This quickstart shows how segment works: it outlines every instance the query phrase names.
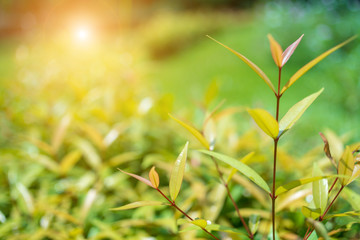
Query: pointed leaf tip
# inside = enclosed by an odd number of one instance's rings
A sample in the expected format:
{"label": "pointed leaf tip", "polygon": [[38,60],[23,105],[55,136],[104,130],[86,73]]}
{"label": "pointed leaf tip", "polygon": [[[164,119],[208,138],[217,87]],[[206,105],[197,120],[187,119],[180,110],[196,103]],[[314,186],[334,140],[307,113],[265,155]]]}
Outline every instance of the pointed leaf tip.
{"label": "pointed leaf tip", "polygon": [[159,176],[155,169],[155,166],[153,166],[150,171],[149,174],[149,178],[151,183],[153,187],[157,189],[159,186]]}
{"label": "pointed leaf tip", "polygon": [[248,59],[243,55],[239,53],[227,46],[223,44],[211,37],[207,35],[210,39],[214,41],[230,51],[238,57],[244,62],[259,76],[263,79],[266,84],[270,87],[272,91],[276,94],[276,92],[275,88],[270,80],[264,72],[256,65],[251,61]]}
{"label": "pointed leaf tip", "polygon": [[144,183],[153,188],[154,188],[154,187],[150,181],[149,180],[135,174],[129,173],[122,170],[118,168],[118,170],[134,178],[135,178],[140,181]]}
{"label": "pointed leaf tip", "polygon": [[283,52],[281,47],[279,43],[273,38],[271,34],[268,34],[268,38],[270,42],[270,46],[273,59],[276,65],[280,68],[282,67],[282,54]]}
{"label": "pointed leaf tip", "polygon": [[177,197],[180,190],[183,179],[185,168],[187,156],[188,146],[188,142],[187,142],[181,153],[179,155],[176,161],[172,170],[172,171],[169,184],[169,189],[171,198],[174,202]]}
{"label": "pointed leaf tip", "polygon": [[203,219],[196,219],[191,222],[191,223],[201,228],[205,229],[207,225],[207,221]]}
{"label": "pointed leaf tip", "polygon": [[304,35],[303,33],[299,38],[286,49],[282,54],[282,62],[281,66],[284,66],[286,63],[290,58],[294,52]]}

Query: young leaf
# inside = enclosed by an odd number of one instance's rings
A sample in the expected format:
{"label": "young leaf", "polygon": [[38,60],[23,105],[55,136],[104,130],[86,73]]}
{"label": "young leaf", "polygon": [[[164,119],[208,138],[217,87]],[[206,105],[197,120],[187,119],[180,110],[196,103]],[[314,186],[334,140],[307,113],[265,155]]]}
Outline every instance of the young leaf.
{"label": "young leaf", "polygon": [[323,179],[333,177],[335,177],[335,175],[331,175],[327,176],[318,176],[309,178],[305,178],[292,181],[284,185],[277,188],[275,192],[276,197],[277,196],[290,190],[305,184]]}
{"label": "young leaf", "polygon": [[360,163],[354,165],[353,173],[351,177],[348,182],[348,184],[349,184],[359,177],[360,175]]}
{"label": "young leaf", "polygon": [[270,47],[273,59],[276,65],[280,68],[282,67],[282,54],[283,52],[281,47],[277,41],[269,34],[268,33],[268,38],[270,42]]}
{"label": "young leaf", "polygon": [[260,128],[268,135],[274,139],[276,139],[279,133],[279,127],[278,123],[271,114],[266,111],[262,109],[248,109],[248,113],[249,113]]}
{"label": "young leaf", "polygon": [[289,59],[290,58],[297,47],[299,43],[304,35],[303,33],[297,40],[293,43],[283,52],[282,57],[282,62],[281,67],[284,66]]}
{"label": "young leaf", "polygon": [[354,36],[350,38],[342,43],[330,49],[311,61],[296,72],[289,80],[282,89],[281,91],[281,95],[282,94],[296,81],[304,74],[314,66],[326,57],[335,51],[348,43],[356,38],[358,36]]}
{"label": "young leaf", "polygon": [[210,151],[204,150],[198,150],[201,152],[208,155],[213,157],[235,168],[251,180],[260,187],[266,191],[266,192],[271,193],[269,186],[267,184],[263,178],[251,168],[238,160],[222,154]]}
{"label": "young leaf", "polygon": [[135,202],[119,207],[115,208],[111,208],[110,210],[115,211],[131,209],[140,207],[145,206],[151,206],[166,205],[170,205],[168,204],[163,202],[155,201],[137,201],[139,202]]}
{"label": "young leaf", "polygon": [[276,93],[275,88],[270,80],[262,70],[256,65],[244,56],[241,54],[235,51],[229,47],[223,44],[209,36],[206,37],[208,37],[214,41],[221,45],[233,53],[237,56],[258,74],[271,89],[276,95]]}
{"label": "young leaf", "polygon": [[315,93],[305,98],[291,107],[285,115],[280,121],[279,125],[280,133],[281,135],[291,128],[294,124],[302,115],[305,111],[313,102],[322,92],[324,90],[322,87],[322,89]]}
{"label": "young leaf", "polygon": [[351,211],[347,212],[335,214],[325,215],[327,216],[323,219],[326,220],[336,217],[336,218],[341,217],[359,217],[360,215],[360,211]]}
{"label": "young leaf", "polygon": [[[313,181],[312,186],[312,190],[314,203],[316,208],[320,208],[322,214],[326,210],[328,199],[328,183],[327,179],[319,179],[321,180]],[[321,170],[320,169],[317,164],[314,164],[313,171],[313,177],[319,176],[323,175]]]}
{"label": "young leaf", "polygon": [[[347,146],[342,156],[339,161],[338,168],[338,174],[350,177],[352,176],[354,168],[354,158],[351,151],[349,146]],[[340,181],[343,187],[344,186],[348,184],[350,179],[348,178],[341,178]]]}
{"label": "young leaf", "polygon": [[120,169],[117,169],[120,171],[132,177],[133,177],[142,182],[153,188],[155,188],[149,180],[135,174],[129,173],[124,171]]}
{"label": "young leaf", "polygon": [[306,207],[307,206],[303,206],[301,212],[302,210],[303,215],[307,218],[316,219],[321,216],[321,209],[319,208],[314,209]]}
{"label": "young leaf", "polygon": [[149,174],[149,178],[151,183],[153,187],[157,189],[159,186],[159,176],[155,169],[155,166],[153,166],[150,171]]}
{"label": "young leaf", "polygon": [[177,197],[180,190],[183,179],[183,175],[184,175],[186,161],[187,155],[188,146],[188,142],[187,142],[184,148],[178,157],[173,168],[170,179],[169,186],[170,195],[172,200],[173,200],[174,202]]}
{"label": "young leaf", "polygon": [[183,122],[178,119],[177,119],[170,114],[169,113],[170,118],[171,118],[177,122],[190,132],[193,136],[197,138],[202,145],[207,149],[211,148],[208,142],[202,134],[197,130],[193,127]]}
{"label": "young leaf", "polygon": [[198,219],[191,221],[191,223],[199,227],[204,229],[204,227],[205,229],[207,225],[207,221],[203,219]]}

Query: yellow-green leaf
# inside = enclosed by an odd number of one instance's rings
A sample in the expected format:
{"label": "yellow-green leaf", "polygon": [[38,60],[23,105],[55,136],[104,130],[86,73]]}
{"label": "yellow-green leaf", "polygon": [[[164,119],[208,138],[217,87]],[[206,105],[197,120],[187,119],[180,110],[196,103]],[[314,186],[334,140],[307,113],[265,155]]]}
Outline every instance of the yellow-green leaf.
{"label": "yellow-green leaf", "polygon": [[284,66],[285,64],[289,59],[290,58],[297,47],[299,43],[304,35],[303,33],[297,40],[293,43],[283,52],[282,57],[282,65],[280,66]]}
{"label": "yellow-green leaf", "polygon": [[277,196],[290,190],[305,184],[323,179],[337,176],[335,175],[331,175],[327,176],[319,176],[307,178],[300,179],[292,181],[284,185],[277,188],[275,192],[276,197]]}
{"label": "yellow-green leaf", "polygon": [[208,37],[214,41],[221,45],[233,53],[237,56],[258,74],[271,89],[271,90],[276,94],[275,88],[270,80],[262,70],[256,65],[244,56],[227,46],[223,44],[209,36],[206,37]]}
{"label": "yellow-green leaf", "polygon": [[329,237],[326,229],[323,223],[312,219],[307,219],[309,223],[310,222],[314,227],[316,232],[319,237],[321,237],[325,240],[330,240],[330,237]]}
{"label": "yellow-green leaf", "polygon": [[313,219],[316,219],[321,216],[321,209],[319,208],[315,209],[309,208],[305,206],[304,207],[303,205],[302,210],[301,210],[305,217]]}
{"label": "yellow-green leaf", "polygon": [[81,158],[82,154],[80,151],[76,150],[71,152],[66,155],[65,156],[61,161],[60,166],[60,171],[62,174],[66,174],[76,163],[80,158]]}
{"label": "yellow-green leaf", "polygon": [[255,234],[257,232],[259,225],[260,221],[260,217],[257,215],[252,214],[249,218],[249,227],[252,234]]}
{"label": "yellow-green leaf", "polygon": [[188,146],[188,141],[180,154],[177,159],[172,170],[172,171],[169,184],[169,189],[171,198],[174,202],[177,197],[180,190],[183,179],[185,168],[186,163]]}
{"label": "yellow-green leaf", "polygon": [[[349,146],[347,146],[342,156],[339,161],[338,168],[338,174],[350,177],[352,177],[353,172],[354,168],[354,158],[351,151]],[[345,177],[344,177],[340,179],[340,183],[344,186],[348,184],[350,179]]]}
{"label": "yellow-green leaf", "polygon": [[117,169],[120,171],[134,178],[135,178],[140,181],[144,183],[153,188],[155,188],[149,180],[135,174],[129,173],[124,171],[120,169]]}
{"label": "yellow-green leaf", "polygon": [[[328,199],[328,179],[324,178],[312,182],[312,191],[314,203],[316,208],[320,208],[322,214],[326,210]],[[314,164],[313,171],[313,177],[321,176],[323,175],[321,170],[320,169],[317,164]]]}
{"label": "yellow-green leaf", "polygon": [[158,188],[159,186],[159,176],[155,169],[155,166],[153,166],[150,171],[149,174],[149,178],[151,183],[154,188]]}
{"label": "yellow-green leaf", "polygon": [[168,204],[163,202],[157,201],[140,201],[132,203],[119,207],[115,208],[111,208],[110,210],[115,211],[131,209],[140,207],[145,206],[153,206],[164,205],[168,205]]}
{"label": "yellow-green leaf", "polygon": [[170,118],[171,118],[177,122],[190,132],[193,136],[197,138],[202,145],[207,149],[211,148],[208,142],[202,134],[197,130],[193,127],[172,116],[173,115],[169,114]]}
{"label": "yellow-green leaf", "polygon": [[262,109],[249,109],[247,110],[259,127],[268,135],[274,139],[276,139],[279,133],[279,125],[278,123],[272,115],[266,111]]}
{"label": "yellow-green leaf", "polygon": [[235,168],[240,172],[251,180],[256,184],[267,192],[269,193],[271,192],[269,187],[263,178],[251,168],[245,164],[239,161],[238,160],[222,154],[211,151],[203,150],[198,150],[201,152],[208,155],[213,157]]}
{"label": "yellow-green leaf", "polygon": [[[238,161],[240,161],[245,164],[246,164],[247,161],[252,158],[255,153],[256,152],[251,152],[249,153],[245,156]],[[234,167],[228,177],[227,182],[228,184],[236,172],[238,170],[235,168]]]}
{"label": "yellow-green leaf", "polygon": [[304,74],[314,66],[326,57],[335,51],[348,43],[356,38],[358,36],[354,36],[332,48],[322,54],[311,61],[296,72],[289,80],[282,89],[281,91],[281,95],[282,94],[296,81]]}
{"label": "yellow-green leaf", "polygon": [[348,184],[349,184],[359,177],[360,175],[360,163],[354,165],[353,173],[350,179],[349,180]]}
{"label": "yellow-green leaf", "polygon": [[326,220],[336,217],[336,218],[339,217],[359,217],[360,215],[360,211],[351,211],[347,212],[335,214],[332,214],[328,215],[323,219]]}
{"label": "yellow-green leaf", "polygon": [[324,90],[322,87],[322,89],[315,93],[310,95],[294,105],[288,111],[285,115],[280,121],[279,125],[280,133],[281,135],[291,128],[295,123],[303,114],[305,111],[313,102],[322,92]]}
{"label": "yellow-green leaf", "polygon": [[191,221],[191,223],[201,228],[206,228],[207,224],[207,221],[203,219],[198,219]]}
{"label": "yellow-green leaf", "polygon": [[282,67],[282,54],[283,52],[281,47],[277,41],[269,34],[268,33],[268,38],[270,42],[270,47],[273,59],[275,63],[279,68]]}

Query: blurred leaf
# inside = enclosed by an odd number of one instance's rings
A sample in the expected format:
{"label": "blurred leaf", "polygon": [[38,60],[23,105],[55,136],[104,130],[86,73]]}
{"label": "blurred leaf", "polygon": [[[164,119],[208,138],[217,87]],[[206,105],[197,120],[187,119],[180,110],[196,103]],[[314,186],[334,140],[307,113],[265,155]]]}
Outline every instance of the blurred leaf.
{"label": "blurred leaf", "polygon": [[341,213],[335,214],[331,214],[325,215],[327,216],[323,219],[326,220],[336,217],[336,218],[339,217],[359,217],[360,215],[360,211],[350,211],[348,212]]}
{"label": "blurred leaf", "polygon": [[[273,232],[271,227],[269,234],[267,236],[267,240],[273,240],[274,239],[273,236]],[[275,240],[280,240],[280,238],[276,230],[275,232]]]}
{"label": "blurred leaf", "polygon": [[207,149],[211,148],[208,142],[200,132],[191,126],[177,119],[170,114],[169,115],[170,117],[181,125],[190,132],[193,136],[197,138],[202,145]]}
{"label": "blurred leaf", "polygon": [[285,115],[280,121],[279,126],[280,135],[284,134],[284,133],[292,127],[298,119],[302,116],[305,111],[313,102],[322,92],[324,89],[323,87],[321,90],[305,98],[291,107]]}
{"label": "blurred leaf", "polygon": [[278,123],[271,114],[266,111],[262,109],[249,109],[247,110],[259,127],[268,135],[274,139],[276,139],[279,133],[279,127]]}
{"label": "blurred leaf", "polygon": [[133,177],[142,182],[153,188],[155,188],[149,180],[135,174],[129,173],[124,171],[120,169],[117,169],[120,171],[132,177]]}
{"label": "blurred leaf", "polygon": [[54,134],[52,140],[51,145],[54,153],[58,153],[57,152],[62,143],[66,133],[67,129],[71,123],[72,117],[70,114],[66,114],[60,121],[59,125]]}
{"label": "blurred leaf", "polygon": [[[321,213],[324,213],[326,209],[328,201],[328,183],[327,179],[320,179],[312,182],[312,188],[313,200],[316,208],[320,208],[321,209]],[[320,176],[324,175],[323,174],[318,165],[314,163],[313,168],[313,177]]]}
{"label": "blurred leaf", "polygon": [[281,198],[277,198],[276,211],[277,212],[278,212],[286,208],[288,208],[292,209],[297,206],[299,205],[303,205],[303,204],[305,197],[311,193],[311,190],[309,189],[305,189],[298,191],[294,192],[290,192],[287,194],[282,195]]}
{"label": "blurred leaf", "polygon": [[219,87],[215,78],[214,80],[212,80],[210,84],[205,93],[205,97],[204,102],[205,100],[205,106],[207,107],[217,96],[219,91]]}
{"label": "blurred leaf", "polygon": [[289,59],[290,58],[297,47],[301,40],[304,35],[303,33],[299,38],[286,49],[282,54],[282,62],[281,67],[285,65]]}
{"label": "blurred leaf", "polygon": [[316,219],[321,216],[321,209],[319,208],[314,209],[306,207],[307,206],[303,206],[301,210],[305,217],[313,219]]}
{"label": "blurred leaf", "polygon": [[37,155],[35,155],[31,158],[35,161],[39,163],[48,169],[55,173],[58,173],[59,169],[59,166],[56,161],[49,157],[45,155],[39,154]]}
{"label": "blurred leaf", "polygon": [[34,205],[34,201],[32,196],[28,188],[21,183],[17,183],[16,186],[16,188],[20,194],[21,197],[25,204],[26,208],[27,211],[30,215],[34,213],[35,208]]}
{"label": "blurred leaf", "polygon": [[68,213],[60,210],[55,209],[47,208],[47,206],[44,206],[47,212],[49,212],[59,218],[75,224],[78,225],[80,225],[81,224],[78,219],[77,219]]}
{"label": "blurred leaf", "polygon": [[323,179],[328,178],[334,177],[337,175],[329,175],[327,176],[319,176],[307,178],[300,179],[292,181],[284,185],[280,186],[276,189],[275,195],[277,196],[281,194],[297,187],[308,183]]}
{"label": "blurred leaf", "polygon": [[[347,146],[341,158],[340,159],[338,166],[338,174],[350,177],[352,176],[354,168],[354,158],[351,151],[349,146]],[[343,177],[341,179],[340,177],[340,182],[342,185],[343,186],[347,185],[349,182],[349,178]]]}
{"label": "blurred leaf", "polygon": [[151,183],[154,188],[158,188],[159,186],[159,176],[155,169],[155,166],[153,166],[150,171],[149,174],[149,178]]}
{"label": "blurred leaf", "polygon": [[309,236],[308,240],[318,240],[318,237],[315,231],[314,230],[310,236]]}
{"label": "blurred leaf", "polygon": [[90,210],[91,210],[94,203],[98,195],[98,191],[94,188],[91,188],[87,193],[84,200],[81,210],[80,217],[81,215],[81,222],[85,221],[88,215]]}
{"label": "blurred leaf", "polygon": [[360,211],[360,206],[359,201],[360,203],[360,194],[357,193],[349,188],[344,188],[343,191],[346,197],[344,197],[345,200],[350,203],[352,208],[357,211]]}
{"label": "blurred leaf", "polygon": [[271,36],[273,35],[268,34],[268,38],[270,42],[270,47],[273,59],[276,65],[280,68],[282,67],[282,56],[283,52],[281,47],[277,41]]}
{"label": "blurred leaf", "polygon": [[296,81],[304,74],[314,66],[322,60],[333,52],[340,48],[351,41],[355,39],[358,36],[354,36],[352,37],[340,44],[330,49],[314,59],[297,71],[289,80],[282,89],[281,91],[281,95],[282,94]]}
{"label": "blurred leaf", "polygon": [[342,142],[342,139],[333,132],[329,130],[327,130],[324,135],[325,135],[329,143],[330,152],[331,152],[333,158],[334,158],[336,165],[337,168],[338,164],[339,163],[337,163],[340,159],[344,151],[344,146]]}
{"label": "blurred leaf", "polygon": [[[240,161],[245,164],[246,164],[247,161],[254,156],[255,152],[251,152],[249,153],[239,160]],[[237,169],[236,168],[232,168],[232,170],[228,177],[227,182],[228,183],[229,183],[234,175],[237,171]]]}
{"label": "blurred leaf", "polygon": [[358,163],[354,165],[353,173],[347,184],[349,184],[359,177],[360,175],[360,163]]}
{"label": "blurred leaf", "polygon": [[41,150],[50,155],[53,155],[54,153],[52,146],[38,139],[33,138],[29,138],[29,141],[39,148]]}
{"label": "blurred leaf", "polygon": [[191,222],[191,223],[201,228],[206,228],[207,224],[207,221],[203,219],[196,219],[192,221]]}
{"label": "blurred leaf", "polygon": [[269,193],[271,192],[269,187],[263,178],[251,168],[243,163],[235,159],[225,155],[218,153],[205,150],[198,150],[201,152],[210,156],[214,157],[223,162],[235,168],[240,172],[246,176],[256,184],[267,192]]}
{"label": "blurred leaf", "polygon": [[174,202],[177,197],[180,190],[183,179],[185,168],[187,156],[188,146],[188,142],[187,142],[184,148],[178,157],[175,163],[170,177],[169,188],[171,198]]}
{"label": "blurred leaf", "polygon": [[121,153],[111,158],[107,161],[108,165],[112,167],[115,166],[117,166],[130,161],[135,160],[139,158],[140,154],[136,152],[123,152],[125,153]]}
{"label": "blurred leaf", "polygon": [[60,166],[60,173],[63,174],[67,174],[70,169],[76,164],[81,157],[82,155],[80,151],[76,150],[75,150],[65,155],[61,161]]}
{"label": "blurred leaf", "polygon": [[204,136],[207,141],[209,144],[209,150],[213,150],[215,145],[216,137],[216,128],[214,120],[211,117],[206,123],[204,126],[204,131],[203,129]]}
{"label": "blurred leaf", "polygon": [[331,154],[330,149],[329,143],[327,139],[324,134],[320,132],[321,133],[319,133],[324,143],[324,151],[326,155],[331,162],[334,166],[336,169],[337,167],[335,161]]}
{"label": "blurred leaf", "polygon": [[271,89],[276,95],[276,93],[275,88],[270,80],[262,70],[256,65],[244,56],[225,45],[221,43],[209,36],[206,37],[208,37],[214,41],[221,45],[233,53],[237,56],[251,68],[260,76]]}
{"label": "blurred leaf", "polygon": [[85,157],[86,162],[95,170],[99,170],[101,166],[101,159],[98,153],[94,147],[87,141],[83,139],[79,138],[74,141],[74,142],[76,146],[80,149]]}
{"label": "blurred leaf", "polygon": [[330,240],[330,237],[329,237],[326,229],[323,223],[309,218],[307,220],[313,225],[317,234],[318,235],[326,240]]}
{"label": "blurred leaf", "polygon": [[101,150],[105,150],[106,148],[105,144],[104,144],[102,135],[92,126],[84,122],[80,122],[79,125],[79,126],[81,129],[88,137],[97,148]]}
{"label": "blurred leaf", "polygon": [[260,221],[260,217],[257,215],[251,215],[249,219],[249,227],[252,234],[255,234],[257,232],[259,225]]}
{"label": "blurred leaf", "polygon": [[155,206],[164,205],[168,205],[168,204],[163,202],[157,201],[140,201],[132,203],[122,206],[123,207],[112,208],[109,210],[115,211],[131,209],[140,207],[145,206]]}

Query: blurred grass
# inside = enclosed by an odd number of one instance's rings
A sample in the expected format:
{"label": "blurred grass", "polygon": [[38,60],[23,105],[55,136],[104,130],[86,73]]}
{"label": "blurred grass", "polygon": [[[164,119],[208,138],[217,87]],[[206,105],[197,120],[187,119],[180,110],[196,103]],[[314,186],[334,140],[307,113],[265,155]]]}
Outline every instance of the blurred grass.
{"label": "blurred grass", "polygon": [[[166,208],[144,208],[123,212],[110,212],[110,208],[141,200],[159,200],[159,196],[145,186],[118,172],[117,167],[146,177],[151,166],[156,165],[165,191],[171,166],[188,135],[166,115],[170,112],[200,127],[204,116],[202,109],[207,89],[214,79],[219,86],[219,94],[210,105],[210,109],[223,99],[227,99],[222,109],[233,106],[264,107],[273,113],[274,97],[262,80],[227,50],[204,36],[208,34],[245,55],[263,69],[274,80],[276,76],[266,37],[271,32],[284,48],[304,32],[305,38],[286,67],[285,79],[299,67],[334,45],[357,33],[360,24],[358,10],[346,11],[337,16],[313,6],[271,4],[245,12],[208,12],[164,13],[130,32],[123,31],[99,40],[100,44],[90,48],[72,44],[63,32],[50,39],[44,32],[26,38],[4,39],[0,45],[0,105],[1,109],[0,156],[0,210],[0,238],[13,239],[143,239],[156,235],[158,239],[179,239],[172,209]],[[281,151],[279,182],[309,174],[313,161],[318,160],[328,169],[327,161],[323,157],[318,131],[330,128],[340,135],[350,131],[352,136],[345,140],[351,142],[359,138],[359,76],[357,67],[360,48],[357,40],[335,53],[300,79],[284,96],[282,113],[297,101],[323,87],[325,91],[289,134],[290,146],[285,143]],[[223,224],[237,227],[239,223],[229,203],[224,201],[213,166],[205,159],[192,150],[189,163],[191,171],[187,171],[179,202],[197,216],[204,215]],[[218,122],[218,149],[235,157],[239,157],[253,150],[258,152],[250,164],[268,181],[271,177],[268,169],[271,156],[271,145],[255,129],[246,113],[234,117],[225,117]],[[268,211],[266,202],[254,203],[256,199],[266,198],[251,184],[237,175],[233,188],[235,199],[251,212],[257,209]],[[296,208],[281,215],[285,227],[295,232],[303,231],[304,219]],[[183,239],[194,239],[202,235],[192,232],[180,234]],[[334,226],[350,224],[353,219],[347,219],[342,222],[331,222]],[[339,209],[349,210],[349,199],[341,203]],[[191,138],[191,148],[197,149],[199,144]],[[266,232],[267,219],[263,219],[262,232]],[[301,199],[293,205],[298,207],[305,202]],[[357,228],[351,231],[346,236],[355,236]],[[215,207],[217,215],[208,211]]]}

